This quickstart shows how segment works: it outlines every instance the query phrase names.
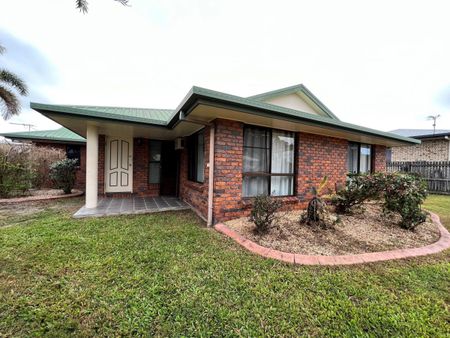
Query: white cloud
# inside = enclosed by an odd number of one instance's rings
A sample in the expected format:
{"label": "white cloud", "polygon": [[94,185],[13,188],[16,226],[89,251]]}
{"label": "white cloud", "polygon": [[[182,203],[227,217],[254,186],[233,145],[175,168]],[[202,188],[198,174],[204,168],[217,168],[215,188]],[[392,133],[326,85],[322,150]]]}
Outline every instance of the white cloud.
{"label": "white cloud", "polygon": [[[51,103],[92,104],[174,108],[193,84],[244,96],[302,82],[343,120],[383,130],[402,128],[431,128],[431,123],[424,118],[430,114],[441,113],[438,128],[450,128],[450,94],[445,94],[450,88],[450,46],[447,42],[450,23],[447,17],[450,7],[447,1],[379,1],[370,3],[358,1],[206,1],[155,1],[131,0],[131,7],[123,7],[112,0],[91,0],[88,15],[79,14],[71,0],[23,1],[3,0],[0,15],[0,31],[5,31],[37,48],[53,67],[57,75],[57,81],[42,83],[35,89]],[[36,118],[36,113],[26,112],[15,120],[32,120],[41,128],[52,127],[51,123]],[[1,121],[0,130],[12,128]]]}

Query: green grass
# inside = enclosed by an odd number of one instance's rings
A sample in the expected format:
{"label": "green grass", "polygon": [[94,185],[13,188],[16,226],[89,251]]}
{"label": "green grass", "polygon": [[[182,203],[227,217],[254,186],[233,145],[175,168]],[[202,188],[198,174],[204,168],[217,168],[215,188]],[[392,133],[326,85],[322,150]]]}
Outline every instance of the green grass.
{"label": "green grass", "polygon": [[[71,219],[69,212],[52,208],[31,216],[29,221],[0,229],[0,336],[48,335],[53,336],[71,335],[226,336],[296,336],[301,335],[324,336],[419,336],[440,337],[450,335],[449,297],[450,283],[450,252],[409,260],[348,267],[312,267],[294,266],[261,258],[245,251],[235,243],[212,230],[205,229],[192,213],[186,212],[80,220]],[[450,224],[450,197],[431,196],[426,203],[427,208],[440,214],[449,228]]]}

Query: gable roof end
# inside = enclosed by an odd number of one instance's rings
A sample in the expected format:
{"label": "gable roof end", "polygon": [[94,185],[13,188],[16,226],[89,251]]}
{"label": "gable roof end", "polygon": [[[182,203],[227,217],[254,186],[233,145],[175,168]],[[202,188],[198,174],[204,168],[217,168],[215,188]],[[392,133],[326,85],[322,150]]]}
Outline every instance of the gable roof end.
{"label": "gable roof end", "polygon": [[292,94],[296,94],[300,93],[304,95],[314,103],[317,107],[320,110],[327,116],[332,119],[339,120],[339,118],[329,109],[307,88],[302,84],[296,85],[279,89],[263,93],[247,97],[249,99],[258,101],[262,101],[270,99],[275,97],[287,95]]}

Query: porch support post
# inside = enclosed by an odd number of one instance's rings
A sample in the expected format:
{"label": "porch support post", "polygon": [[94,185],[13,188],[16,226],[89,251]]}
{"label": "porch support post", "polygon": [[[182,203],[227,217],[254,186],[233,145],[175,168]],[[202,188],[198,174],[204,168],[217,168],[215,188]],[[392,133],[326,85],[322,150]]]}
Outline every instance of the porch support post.
{"label": "porch support post", "polygon": [[86,150],[86,208],[93,208],[97,207],[98,197],[98,148],[99,144],[98,135],[98,130],[97,126],[91,125],[87,125]]}

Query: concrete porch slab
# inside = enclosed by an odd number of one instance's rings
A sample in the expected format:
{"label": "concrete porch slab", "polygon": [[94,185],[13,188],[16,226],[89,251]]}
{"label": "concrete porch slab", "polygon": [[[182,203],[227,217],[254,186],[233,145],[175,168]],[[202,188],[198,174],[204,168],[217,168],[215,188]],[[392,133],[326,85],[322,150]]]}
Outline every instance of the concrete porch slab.
{"label": "concrete porch slab", "polygon": [[97,217],[120,215],[140,214],[158,212],[190,209],[190,206],[176,197],[170,197],[160,196],[158,197],[140,197],[118,198],[103,198],[99,199],[98,204],[96,208],[87,208],[84,206],[73,215],[74,218]]}

